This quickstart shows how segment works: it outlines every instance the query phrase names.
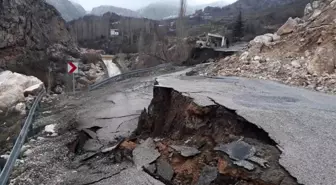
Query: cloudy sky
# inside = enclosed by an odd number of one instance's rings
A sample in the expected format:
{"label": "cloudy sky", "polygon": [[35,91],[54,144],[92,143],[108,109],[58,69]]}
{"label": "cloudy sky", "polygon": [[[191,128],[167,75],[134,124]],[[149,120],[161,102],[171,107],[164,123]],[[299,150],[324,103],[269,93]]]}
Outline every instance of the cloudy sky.
{"label": "cloudy sky", "polygon": [[[127,8],[131,9],[136,10],[140,8],[144,7],[149,4],[154,2],[163,1],[161,0],[72,0],[82,5],[86,10],[90,10],[94,7],[96,7],[102,5],[111,5],[119,7]],[[224,1],[222,0],[187,0],[188,4],[193,5],[197,5],[206,4],[218,1]],[[232,2],[235,0],[224,0],[228,2]],[[173,1],[178,1],[176,0],[170,0]]]}

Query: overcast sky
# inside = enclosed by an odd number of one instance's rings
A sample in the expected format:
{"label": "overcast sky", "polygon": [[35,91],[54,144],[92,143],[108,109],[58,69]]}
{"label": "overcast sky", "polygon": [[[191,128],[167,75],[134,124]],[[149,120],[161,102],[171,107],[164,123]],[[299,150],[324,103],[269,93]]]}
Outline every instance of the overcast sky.
{"label": "overcast sky", "polygon": [[[154,2],[163,1],[161,0],[72,0],[82,5],[86,10],[90,10],[94,7],[96,7],[102,5],[109,5],[126,8],[134,10],[144,7],[149,4]],[[206,4],[218,1],[224,1],[222,0],[187,0],[188,4],[191,5],[197,5]],[[228,2],[232,2],[235,0],[224,0]],[[171,0],[174,1],[178,1],[176,0]]]}

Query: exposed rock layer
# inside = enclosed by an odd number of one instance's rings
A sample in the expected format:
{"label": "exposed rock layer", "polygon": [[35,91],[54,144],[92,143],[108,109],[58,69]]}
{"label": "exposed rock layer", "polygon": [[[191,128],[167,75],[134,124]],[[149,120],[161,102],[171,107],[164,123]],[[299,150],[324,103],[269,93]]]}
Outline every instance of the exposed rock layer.
{"label": "exposed rock layer", "polygon": [[54,85],[56,81],[56,72],[66,73],[66,60],[74,57],[78,57],[79,53],[76,45],[73,41],[63,20],[55,8],[41,0],[18,0],[14,1],[10,0],[2,0],[0,3],[0,68],[6,69],[23,74],[36,76],[44,82],[47,83],[49,67],[52,70],[51,81]]}

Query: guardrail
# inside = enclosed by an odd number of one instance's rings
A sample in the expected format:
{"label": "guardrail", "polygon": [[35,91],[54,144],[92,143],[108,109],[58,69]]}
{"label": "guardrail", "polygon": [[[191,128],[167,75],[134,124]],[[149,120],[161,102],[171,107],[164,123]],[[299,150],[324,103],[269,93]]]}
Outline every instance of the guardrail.
{"label": "guardrail", "polygon": [[7,161],[0,175],[0,185],[6,185],[17,158],[18,158],[19,154],[27,136],[27,134],[32,123],[33,117],[36,109],[40,101],[45,93],[45,90],[42,90],[39,94],[35,99],[32,106],[26,119],[23,127],[20,132],[19,136],[18,136],[13,148]]}
{"label": "guardrail", "polygon": [[100,82],[94,84],[89,87],[89,91],[96,89],[101,86],[108,83],[113,82],[119,81],[134,77],[138,77],[143,75],[147,73],[153,72],[157,72],[157,71],[162,69],[166,69],[170,67],[174,67],[175,66],[171,63],[165,63],[167,64],[163,64],[156,66],[148,68],[136,70],[128,72],[118,75],[108,78]]}

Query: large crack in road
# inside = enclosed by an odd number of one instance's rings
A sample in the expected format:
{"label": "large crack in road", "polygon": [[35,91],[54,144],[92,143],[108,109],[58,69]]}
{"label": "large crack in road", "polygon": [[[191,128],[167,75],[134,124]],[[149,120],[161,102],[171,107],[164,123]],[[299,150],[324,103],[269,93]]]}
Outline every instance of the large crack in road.
{"label": "large crack in road", "polygon": [[57,124],[59,136],[33,140],[28,143],[33,149],[32,154],[26,157],[25,163],[15,170],[13,184],[159,184],[203,184],[262,185],[266,184],[283,185],[305,184],[310,185],[322,184],[333,185],[336,180],[334,175],[336,162],[332,152],[336,151],[334,121],[336,117],[336,97],[282,85],[272,82],[231,77],[223,78],[191,77],[185,76],[188,70],[166,75],[144,77],[116,82],[93,92],[85,93],[74,99],[67,99],[58,105],[57,115],[41,116],[37,123]]}

